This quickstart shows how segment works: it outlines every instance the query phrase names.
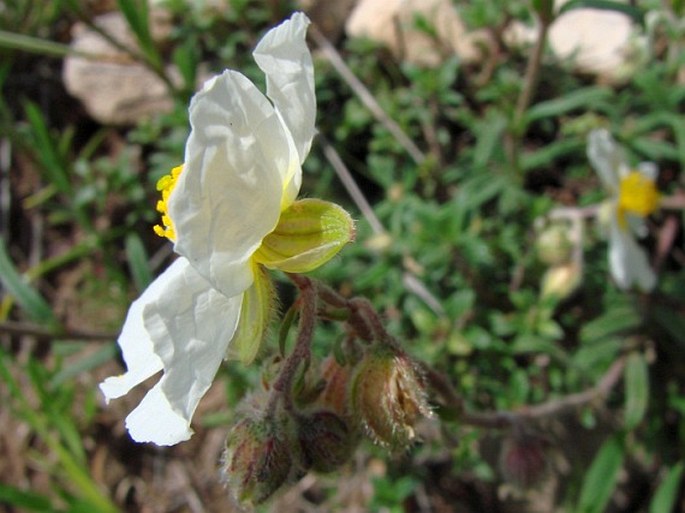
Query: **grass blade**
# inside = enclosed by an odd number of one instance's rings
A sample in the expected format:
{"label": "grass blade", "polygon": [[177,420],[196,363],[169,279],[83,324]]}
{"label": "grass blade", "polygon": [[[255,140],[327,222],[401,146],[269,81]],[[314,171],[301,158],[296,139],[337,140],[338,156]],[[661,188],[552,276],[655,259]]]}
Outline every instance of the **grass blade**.
{"label": "grass blade", "polygon": [[0,238],[0,281],[6,290],[15,298],[17,302],[31,319],[42,324],[56,328],[58,323],[50,306],[44,298],[28,283],[27,283],[17,271],[10,259],[5,242],[4,238]]}
{"label": "grass blade", "polygon": [[132,232],[125,238],[125,247],[127,258],[134,282],[138,291],[142,291],[153,281],[153,276],[149,266],[147,254],[139,235]]}

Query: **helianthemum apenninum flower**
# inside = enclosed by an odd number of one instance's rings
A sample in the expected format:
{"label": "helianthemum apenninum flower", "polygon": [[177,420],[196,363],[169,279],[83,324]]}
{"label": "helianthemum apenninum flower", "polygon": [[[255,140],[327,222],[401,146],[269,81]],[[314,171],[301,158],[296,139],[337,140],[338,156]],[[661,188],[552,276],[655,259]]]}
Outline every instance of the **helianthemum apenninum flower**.
{"label": "helianthemum apenninum flower", "polygon": [[641,163],[635,168],[630,167],[622,149],[614,140],[608,131],[601,129],[591,131],[588,137],[587,155],[611,198],[608,202],[609,264],[612,277],[620,288],[627,289],[636,286],[643,291],[650,291],[656,286],[656,276],[650,265],[644,249],[638,244],[636,237],[643,237],[647,234],[646,217],[656,211],[660,202],[660,195],[656,188],[657,167],[652,163],[646,162]]}
{"label": "helianthemum apenninum flower", "polygon": [[118,341],[128,370],[125,374],[106,379],[100,386],[108,400],[122,396],[132,388],[161,370],[163,375],[125,422],[133,439],[169,446],[191,437],[190,419],[225,357],[236,357],[249,364],[258,351],[273,307],[273,289],[266,268],[295,273],[308,272],[332,258],[353,236],[354,228],[350,216],[337,205],[316,199],[296,200],[301,184],[301,165],[311,148],[316,112],[312,58],[304,40],[309,20],[300,12],[266,34],[252,54],[266,77],[267,95],[262,94],[251,81],[237,71],[228,70],[206,82],[192,100],[189,108],[191,131],[185,150],[185,162],[157,184],[162,196],[157,208],[162,214],[162,224],[154,230],[172,241],[179,258],[132,304]]}

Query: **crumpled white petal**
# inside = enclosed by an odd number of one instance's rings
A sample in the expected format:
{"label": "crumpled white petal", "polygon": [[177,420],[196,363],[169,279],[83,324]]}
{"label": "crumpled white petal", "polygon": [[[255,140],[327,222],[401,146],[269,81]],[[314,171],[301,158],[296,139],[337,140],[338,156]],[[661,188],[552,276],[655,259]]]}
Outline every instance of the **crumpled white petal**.
{"label": "crumpled white petal", "polygon": [[148,286],[141,296],[131,304],[120,335],[118,341],[127,370],[124,375],[108,377],[99,385],[107,401],[123,396],[136,386],[162,369],[164,364],[154,350],[154,344],[145,327],[143,313],[145,306],[156,301],[166,293],[170,283],[184,270],[180,261],[171,266]]}
{"label": "crumpled white petal", "polygon": [[[151,286],[154,293],[145,292],[138,301],[142,308],[142,315],[135,315],[129,328],[125,326],[118,343],[130,354],[124,356],[131,372],[148,359],[157,363],[157,370],[162,367],[165,373],[134,411],[127,417],[126,424],[132,438],[139,442],[153,442],[159,445],[171,445],[188,439],[191,435],[190,420],[200,400],[210,386],[226,352],[239,318],[242,295],[228,298],[215,289],[183,258],[178,258]],[[101,386],[106,395],[113,391],[119,394],[107,396],[113,398],[129,390],[124,387],[138,384],[125,376],[117,378],[109,378]],[[131,349],[141,341],[146,348],[134,354]]]}
{"label": "crumpled white petal", "polygon": [[608,131],[604,129],[595,129],[588,135],[587,146],[587,156],[598,175],[604,186],[611,194],[616,195],[619,191],[619,181],[621,174],[627,170],[627,163],[625,155],[621,147],[615,143],[614,139]]}
{"label": "crumpled white petal", "polygon": [[295,158],[285,127],[270,102],[246,77],[236,71],[226,71],[205,84],[204,89],[193,98],[190,108],[191,133],[187,142],[184,169],[169,200],[169,214],[175,225],[176,239],[175,250],[187,258],[198,271],[227,297],[241,293],[249,287],[253,279],[249,259],[264,238],[276,225],[280,215],[283,193],[283,177]]}
{"label": "crumpled white petal", "polygon": [[619,287],[626,290],[631,288],[635,285],[644,292],[648,292],[654,289],[657,281],[656,276],[649,263],[645,252],[638,244],[630,232],[621,228],[616,217],[613,217],[610,224],[609,233],[609,259],[610,273]]}
{"label": "crumpled white petal", "polygon": [[298,152],[300,164],[304,161],[309,152],[315,132],[316,102],[314,86],[314,72],[311,54],[305,40],[307,28],[310,22],[306,15],[302,12],[293,14],[290,19],[267,33],[258,44],[253,54],[255,60],[266,76],[267,94],[281,115],[292,136]]}

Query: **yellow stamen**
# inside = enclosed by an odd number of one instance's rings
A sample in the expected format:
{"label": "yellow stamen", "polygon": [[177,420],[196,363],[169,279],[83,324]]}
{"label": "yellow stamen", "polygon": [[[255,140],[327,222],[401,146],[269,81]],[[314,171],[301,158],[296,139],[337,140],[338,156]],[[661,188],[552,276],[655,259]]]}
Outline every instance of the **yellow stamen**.
{"label": "yellow stamen", "polygon": [[168,200],[174,188],[183,169],[183,164],[173,168],[169,174],[164,176],[159,179],[156,185],[157,190],[161,192],[161,199],[157,201],[156,208],[161,215],[161,224],[156,225],[152,228],[156,234],[161,237],[165,237],[175,242],[176,237],[174,225],[172,220],[168,212]]}
{"label": "yellow stamen", "polygon": [[645,176],[638,171],[632,171],[620,180],[619,189],[618,210],[619,220],[621,225],[625,226],[625,217],[626,213],[631,213],[641,217],[645,217],[651,214],[659,207],[660,195],[656,188],[654,181]]}

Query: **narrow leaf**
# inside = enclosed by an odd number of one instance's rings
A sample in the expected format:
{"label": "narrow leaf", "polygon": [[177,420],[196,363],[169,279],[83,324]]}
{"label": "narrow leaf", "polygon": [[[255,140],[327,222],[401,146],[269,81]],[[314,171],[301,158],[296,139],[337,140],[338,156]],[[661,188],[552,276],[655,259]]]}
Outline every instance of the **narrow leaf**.
{"label": "narrow leaf", "polygon": [[581,330],[580,336],[582,344],[590,344],[598,342],[611,336],[637,327],[642,322],[633,305],[627,304],[615,306],[608,310],[602,315],[585,324]]}
{"label": "narrow leaf", "polygon": [[54,375],[50,380],[50,387],[56,387],[77,376],[84,374],[105,363],[113,359],[119,352],[116,345],[112,342],[104,345],[95,351],[89,353],[85,356],[66,366]]}
{"label": "narrow leaf", "polygon": [[58,145],[50,133],[45,119],[43,113],[40,108],[33,103],[27,102],[25,105],[25,112],[31,127],[31,142],[42,167],[51,183],[63,194],[73,198],[71,182],[69,180],[68,173],[63,159],[59,152]]}
{"label": "narrow leaf", "polygon": [[643,355],[636,352],[629,356],[625,370],[624,378],[625,380],[625,400],[624,421],[626,429],[631,430],[635,428],[642,420],[646,412],[649,398],[649,381],[647,364]]}
{"label": "narrow leaf", "polygon": [[130,233],[126,238],[125,243],[126,253],[132,276],[135,284],[138,291],[142,291],[153,281],[153,276],[148,264],[148,258],[143,244],[139,236],[135,233]]}
{"label": "narrow leaf", "polygon": [[17,302],[31,319],[44,325],[56,327],[58,324],[49,304],[29,283],[25,281],[17,271],[10,259],[5,242],[4,238],[0,238],[0,281],[5,289],[15,298]]}
{"label": "narrow leaf", "polygon": [[69,46],[52,41],[16,33],[0,30],[0,47],[6,48],[60,58],[68,56],[72,52]]}
{"label": "narrow leaf", "polygon": [[685,467],[685,462],[681,461],[670,469],[657,489],[650,503],[649,509],[649,513],[665,513],[673,511],[673,507],[677,498],[680,488],[681,481]]}
{"label": "narrow leaf", "polygon": [[559,116],[573,110],[580,109],[586,110],[592,106],[596,106],[603,102],[607,102],[614,96],[612,90],[604,87],[593,86],[580,89],[570,93],[562,97],[538,103],[529,108],[525,115],[526,122],[529,123],[543,118]]}
{"label": "narrow leaf", "polygon": [[23,510],[44,512],[49,511],[54,511],[51,502],[48,497],[32,492],[22,490],[18,488],[0,483],[0,502]]}
{"label": "narrow leaf", "polygon": [[581,489],[579,502],[575,513],[603,513],[612,496],[624,458],[624,447],[619,437],[615,436],[606,441],[599,450],[589,470],[586,475]]}

